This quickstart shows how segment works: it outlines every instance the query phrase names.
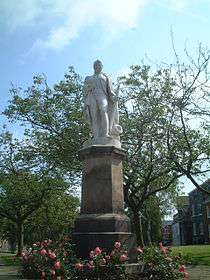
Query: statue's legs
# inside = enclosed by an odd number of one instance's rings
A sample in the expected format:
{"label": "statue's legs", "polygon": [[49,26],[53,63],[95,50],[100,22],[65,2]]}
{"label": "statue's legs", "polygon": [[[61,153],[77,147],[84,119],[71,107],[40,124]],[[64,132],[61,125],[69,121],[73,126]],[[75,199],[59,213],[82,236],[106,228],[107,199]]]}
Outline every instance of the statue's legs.
{"label": "statue's legs", "polygon": [[97,96],[97,104],[99,109],[101,120],[102,135],[101,136],[105,137],[109,137],[109,125],[108,108],[108,103],[106,97],[104,95],[101,95]]}
{"label": "statue's legs", "polygon": [[95,139],[97,139],[98,138],[100,129],[98,125],[98,114],[97,103],[95,98],[92,98],[92,101],[90,105],[91,117],[92,120],[91,125],[92,132]]}

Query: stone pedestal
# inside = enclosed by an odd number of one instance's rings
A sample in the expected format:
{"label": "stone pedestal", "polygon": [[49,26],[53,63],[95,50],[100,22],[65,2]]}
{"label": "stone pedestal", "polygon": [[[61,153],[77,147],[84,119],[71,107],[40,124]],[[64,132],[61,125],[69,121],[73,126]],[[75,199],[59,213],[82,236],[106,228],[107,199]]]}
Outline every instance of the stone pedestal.
{"label": "stone pedestal", "polygon": [[122,162],[126,155],[125,151],[119,148],[112,146],[93,146],[80,150],[79,155],[83,163],[82,191],[81,212],[75,223],[75,231],[73,234],[73,238],[76,245],[76,251],[79,257],[86,258],[91,250],[98,246],[107,252],[111,250],[115,241],[120,240],[129,249],[135,247],[135,240],[130,231],[130,222],[128,217],[124,213],[123,179],[122,168]]}

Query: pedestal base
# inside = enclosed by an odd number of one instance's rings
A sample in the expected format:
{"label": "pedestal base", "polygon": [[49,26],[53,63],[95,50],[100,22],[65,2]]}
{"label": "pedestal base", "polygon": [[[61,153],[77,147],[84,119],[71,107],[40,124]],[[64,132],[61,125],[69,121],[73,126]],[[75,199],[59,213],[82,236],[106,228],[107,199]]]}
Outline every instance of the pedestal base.
{"label": "pedestal base", "polygon": [[76,233],[76,231],[73,235],[73,239],[76,246],[76,255],[81,258],[88,258],[89,256],[90,251],[96,249],[94,248],[99,247],[105,252],[110,253],[113,249],[115,241],[116,241],[120,240],[121,244],[125,246],[125,247],[128,252],[128,254],[131,259],[135,258],[136,254],[135,249],[135,237],[133,234],[124,232],[94,232]]}
{"label": "pedestal base", "polygon": [[75,231],[73,234],[73,240],[76,246],[76,253],[78,257],[85,258],[89,257],[89,252],[97,247],[99,247],[104,251],[108,253],[112,251],[115,241],[120,241],[122,245],[124,245],[130,256],[134,260],[136,253],[134,249],[136,243],[135,236],[131,233],[130,228],[130,221],[128,217],[123,214],[109,213],[107,214],[92,214],[80,215],[77,219],[75,223]]}
{"label": "pedestal base", "polygon": [[75,230],[73,234],[73,240],[76,246],[76,252],[78,257],[85,258],[89,257],[89,252],[97,247],[99,247],[108,253],[113,249],[115,241],[119,241],[125,246],[127,251],[133,256],[132,248],[135,248],[135,238],[131,231],[129,218],[124,213],[123,179],[122,166],[122,162],[126,155],[125,150],[112,146],[93,146],[80,150],[80,158],[83,162],[82,192],[81,207],[81,212],[75,223]]}

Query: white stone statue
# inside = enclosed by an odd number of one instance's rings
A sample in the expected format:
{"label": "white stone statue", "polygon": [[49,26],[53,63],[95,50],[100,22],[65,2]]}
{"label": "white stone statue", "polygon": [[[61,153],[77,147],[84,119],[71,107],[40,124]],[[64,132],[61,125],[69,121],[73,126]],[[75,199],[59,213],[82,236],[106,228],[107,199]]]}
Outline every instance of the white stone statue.
{"label": "white stone statue", "polygon": [[86,117],[91,129],[93,136],[92,144],[113,145],[119,146],[119,136],[122,131],[122,128],[119,124],[118,99],[118,95],[113,90],[111,79],[105,74],[102,71],[103,66],[101,61],[97,60],[94,63],[94,75],[85,77],[84,88],[84,108]]}

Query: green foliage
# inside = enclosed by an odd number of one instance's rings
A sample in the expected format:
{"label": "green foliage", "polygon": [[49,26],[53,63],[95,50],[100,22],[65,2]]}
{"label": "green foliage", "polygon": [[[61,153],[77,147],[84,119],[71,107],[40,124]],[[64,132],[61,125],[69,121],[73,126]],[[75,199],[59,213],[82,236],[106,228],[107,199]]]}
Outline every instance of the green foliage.
{"label": "green foliage", "polygon": [[21,272],[23,277],[29,279],[51,279],[57,277],[63,277],[60,279],[68,279],[67,276],[73,269],[73,264],[76,260],[73,254],[72,246],[67,237],[61,243],[53,242],[50,240],[46,240],[43,242],[36,242],[32,247],[27,250],[22,252],[22,267]]}
{"label": "green foliage", "polygon": [[31,140],[31,151],[36,154],[37,157],[40,156],[50,165],[56,166],[60,171],[64,171],[65,175],[71,174],[70,178],[76,177],[75,172],[80,171],[80,164],[77,157],[77,151],[81,148],[83,140],[87,138],[88,129],[83,119],[82,104],[82,84],[81,79],[71,66],[69,72],[65,75],[64,80],[58,83],[52,89],[48,86],[46,77],[43,75],[34,76],[32,86],[23,91],[21,88],[12,88],[11,91],[13,97],[4,113],[11,121],[20,123],[25,126],[25,136]]}
{"label": "green foliage", "polygon": [[[181,176],[185,176],[198,188],[205,192],[200,186],[198,178],[204,181],[208,178],[210,167],[210,140],[207,125],[209,122],[209,110],[207,104],[209,97],[208,91],[209,87],[208,63],[210,58],[208,53],[200,47],[197,60],[195,60],[186,53],[189,60],[189,64],[181,64],[176,53],[176,63],[173,65],[168,65],[158,66],[156,71],[149,66],[141,65],[132,66],[128,75],[120,78],[121,92],[120,108],[121,122],[124,132],[122,136],[122,140],[125,148],[128,152],[128,157],[124,169],[124,184],[125,200],[127,205],[136,216],[135,220],[139,220],[145,204],[149,197],[158,194],[168,194],[174,202],[178,192],[177,186],[178,180]],[[138,243],[144,241],[139,236],[141,222],[136,221],[135,225]],[[165,206],[169,206],[165,200],[162,204],[167,211]],[[196,119],[196,124],[192,121]]]}
{"label": "green foliage", "polygon": [[[55,168],[51,168],[38,157],[31,154],[30,145],[27,141],[22,140],[21,142],[16,139],[13,139],[11,135],[7,132],[0,135],[0,158],[1,162],[0,167],[0,216],[8,220],[5,223],[6,227],[11,230],[9,234],[8,232],[6,238],[14,237],[14,232],[16,233],[18,244],[18,254],[20,254],[23,245],[24,225],[27,219],[43,206],[44,202],[48,201],[53,194],[57,200],[60,194],[62,199],[62,194],[70,188],[71,186],[70,182],[65,179],[62,174],[59,174]],[[74,206],[72,210],[76,210]]]}
{"label": "green foliage", "polygon": [[142,210],[142,215],[143,217],[142,222],[144,238],[146,244],[156,243],[160,241],[162,238],[162,226],[163,214],[161,213],[160,200],[156,197],[151,197],[145,202],[144,207]]}
{"label": "green foliage", "polygon": [[61,192],[50,193],[52,194],[45,200],[40,208],[33,214],[28,218],[25,224],[25,240],[24,238],[26,244],[31,244],[38,240],[44,240],[49,238],[55,240],[60,240],[61,237],[66,234],[69,234],[73,228],[74,224],[74,220],[78,210],[79,204],[79,198],[75,197],[68,193],[59,191]]}
{"label": "green foliage", "polygon": [[160,248],[153,246],[145,248],[141,254],[139,256],[139,260],[143,262],[144,266],[144,275],[148,278],[146,279],[169,280],[176,280],[182,278],[188,278],[188,275],[178,256],[173,256],[169,249],[170,248],[165,247],[164,248],[161,243]]}
{"label": "green foliage", "polygon": [[77,259],[74,254],[73,247],[69,239],[65,238],[61,243],[55,242],[55,243],[50,240],[47,240],[43,242],[37,242],[29,249],[23,252],[22,257],[22,277],[29,279],[51,279],[57,277],[61,277],[61,279],[67,279],[71,280],[75,279],[82,280],[103,280],[107,279],[114,280],[124,280],[128,279],[126,275],[124,266],[122,264],[126,261],[127,257],[123,249],[121,248],[114,248],[110,255],[101,251],[99,247],[95,248],[95,250],[90,252],[90,260],[84,261],[83,262]]}

